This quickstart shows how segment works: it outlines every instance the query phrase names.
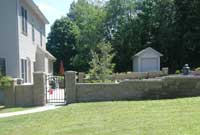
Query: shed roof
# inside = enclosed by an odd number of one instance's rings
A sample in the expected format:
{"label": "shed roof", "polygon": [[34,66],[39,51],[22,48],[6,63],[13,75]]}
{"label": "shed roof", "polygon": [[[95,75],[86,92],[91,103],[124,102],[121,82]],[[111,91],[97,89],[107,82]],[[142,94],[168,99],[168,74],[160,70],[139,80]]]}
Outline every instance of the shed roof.
{"label": "shed roof", "polygon": [[150,47],[147,47],[149,48],[144,49],[133,56],[135,57],[140,56],[146,52],[150,51],[155,53],[156,54],[161,57],[162,56],[164,55],[154,49]]}

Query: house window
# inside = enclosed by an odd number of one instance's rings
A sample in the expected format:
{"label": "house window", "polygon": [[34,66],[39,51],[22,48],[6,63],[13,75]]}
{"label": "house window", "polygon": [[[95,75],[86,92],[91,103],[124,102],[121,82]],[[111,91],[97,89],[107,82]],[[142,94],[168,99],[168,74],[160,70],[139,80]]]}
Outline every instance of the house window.
{"label": "house window", "polygon": [[40,44],[42,47],[42,39],[43,41],[42,35],[42,31],[40,31]]}
{"label": "house window", "polygon": [[22,78],[24,83],[27,83],[28,81],[27,67],[27,60],[23,59],[21,59],[21,78]]}
{"label": "house window", "polygon": [[35,33],[34,24],[32,24],[32,40],[34,43],[35,39]]}
{"label": "house window", "polygon": [[5,58],[0,58],[0,76],[5,76],[6,74],[6,62]]}
{"label": "house window", "polygon": [[27,10],[23,8],[25,7],[21,7],[21,15],[22,29],[22,33],[26,35],[27,35]]}

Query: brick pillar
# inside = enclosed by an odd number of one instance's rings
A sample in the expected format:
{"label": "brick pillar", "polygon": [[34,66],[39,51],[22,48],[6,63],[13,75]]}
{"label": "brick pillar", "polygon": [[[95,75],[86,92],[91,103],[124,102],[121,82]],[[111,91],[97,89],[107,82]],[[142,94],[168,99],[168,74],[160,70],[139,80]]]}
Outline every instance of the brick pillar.
{"label": "brick pillar", "polygon": [[46,74],[44,73],[36,72],[38,73],[34,73],[33,76],[34,80],[33,91],[33,104],[36,106],[42,106],[46,105]]}
{"label": "brick pillar", "polygon": [[83,72],[79,72],[78,75],[78,83],[83,83],[84,81],[85,74]]}
{"label": "brick pillar", "polygon": [[76,93],[77,95],[76,90],[76,72],[74,71],[69,71],[65,72],[65,87],[66,95],[65,95],[67,102],[67,104],[74,103],[75,103],[77,99],[76,98]]}
{"label": "brick pillar", "polygon": [[16,80],[12,80],[11,82],[11,86],[7,88],[5,88],[5,106],[8,107],[14,107],[16,105],[15,92],[15,86],[17,85],[17,81]]}

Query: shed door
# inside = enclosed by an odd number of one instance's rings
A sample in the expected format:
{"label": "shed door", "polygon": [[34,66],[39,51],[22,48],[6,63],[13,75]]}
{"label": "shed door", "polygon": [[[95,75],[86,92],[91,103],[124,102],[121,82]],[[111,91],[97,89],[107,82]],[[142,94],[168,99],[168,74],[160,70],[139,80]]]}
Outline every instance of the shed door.
{"label": "shed door", "polygon": [[153,72],[158,71],[158,62],[157,58],[142,58],[141,61],[141,72]]}

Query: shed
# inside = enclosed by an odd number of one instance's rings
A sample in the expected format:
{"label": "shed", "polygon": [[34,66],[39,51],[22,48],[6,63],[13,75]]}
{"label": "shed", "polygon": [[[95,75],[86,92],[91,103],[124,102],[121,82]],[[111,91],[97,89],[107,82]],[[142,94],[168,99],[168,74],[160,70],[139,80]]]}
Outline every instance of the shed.
{"label": "shed", "polygon": [[133,71],[136,72],[155,72],[160,71],[160,57],[163,56],[162,54],[150,47],[147,48],[139,52],[133,56]]}

